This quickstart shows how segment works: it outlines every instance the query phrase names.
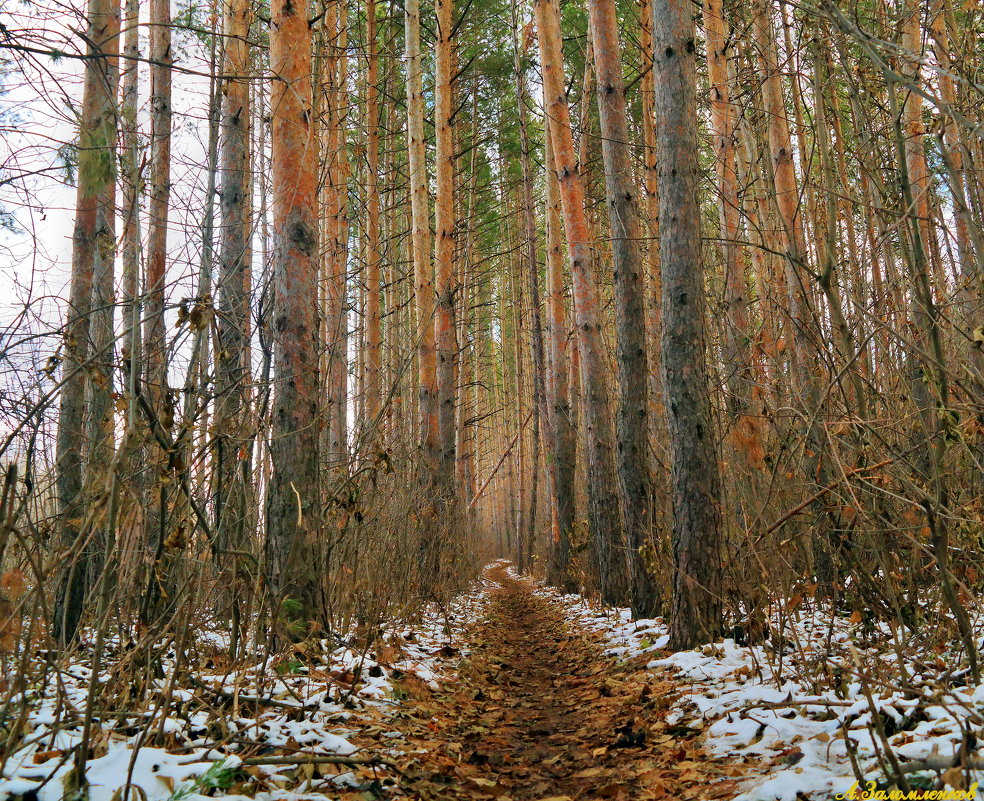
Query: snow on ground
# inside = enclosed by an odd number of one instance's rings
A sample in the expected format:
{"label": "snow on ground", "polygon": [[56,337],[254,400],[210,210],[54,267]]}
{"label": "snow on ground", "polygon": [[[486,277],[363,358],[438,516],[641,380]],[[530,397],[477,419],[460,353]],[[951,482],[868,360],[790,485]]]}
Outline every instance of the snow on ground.
{"label": "snow on ground", "polygon": [[[672,674],[678,688],[670,724],[703,733],[706,752],[748,769],[738,801],[799,801],[826,799],[847,791],[856,782],[852,755],[865,779],[884,780],[887,749],[903,765],[916,759],[948,767],[966,745],[975,760],[977,739],[984,734],[984,687],[969,687],[959,653],[935,651],[913,636],[827,614],[817,605],[804,603],[783,611],[781,626],[773,622],[771,639],[750,647],[728,639],[688,652],[670,653],[664,620],[632,620],[629,610],[605,608],[533,583],[533,589],[562,603],[572,624],[602,634],[610,643],[607,653],[618,659],[640,661],[652,670]],[[380,723],[380,713],[398,709],[403,683],[414,680],[435,689],[460,648],[459,634],[485,607],[488,586],[481,582],[444,610],[431,609],[416,624],[393,627],[369,650],[323,642],[306,644],[307,652],[234,671],[206,670],[180,682],[169,673],[174,657],[167,661],[149,702],[141,707],[122,699],[113,717],[93,719],[92,754],[86,767],[90,801],[197,801],[216,794],[234,800],[239,787],[261,801],[328,801],[331,787],[360,789],[359,776],[345,765],[329,778],[308,774],[296,765],[244,764],[243,759],[297,755],[360,756],[351,735]],[[80,661],[25,688],[23,699],[26,715],[19,743],[0,768],[0,797],[60,801],[66,794],[92,674]],[[227,644],[220,632],[201,632],[197,638],[220,652]],[[923,773],[909,778],[930,787],[938,775]],[[112,662],[97,676],[97,683],[112,682]],[[120,791],[129,777],[133,789],[126,798]],[[235,773],[233,794],[214,790],[228,787]],[[8,709],[17,709],[22,699],[15,697]],[[944,777],[959,785],[956,771]]]}
{"label": "snow on ground", "polygon": [[[336,647],[329,641],[303,643],[304,652],[234,670],[200,670],[192,677],[175,679],[173,653],[164,663],[164,675],[155,681],[149,704],[138,705],[122,699],[113,717],[95,718],[86,773],[89,801],[197,801],[218,790],[226,799],[247,797],[220,792],[234,785],[249,785],[249,797],[267,801],[325,801],[325,779],[297,765],[243,763],[243,755],[256,759],[312,755],[359,756],[349,737],[372,723],[369,716],[398,707],[401,683],[414,679],[436,689],[450,657],[459,655],[459,634],[482,611],[487,597],[482,581],[444,609],[429,608],[416,623],[393,626],[372,648]],[[39,801],[61,801],[71,788],[75,750],[82,739],[82,718],[92,671],[79,661],[31,686],[8,707],[25,709],[22,738],[0,769],[0,799],[35,798]],[[356,790],[361,785],[350,770],[340,765],[327,784]],[[228,645],[222,632],[197,633],[195,639],[220,651]],[[112,659],[96,681],[98,685],[112,681]],[[121,791],[129,777],[131,788],[125,797]]]}
{"label": "snow on ground", "polygon": [[[932,787],[946,767],[954,764],[965,741],[976,760],[976,740],[984,735],[984,687],[968,686],[958,653],[936,653],[916,642],[898,642],[889,626],[867,628],[844,617],[832,618],[817,607],[803,604],[785,614],[780,646],[768,641],[757,646],[740,646],[731,638],[691,651],[672,653],[665,650],[669,639],[664,619],[633,620],[629,610],[598,607],[578,595],[563,595],[539,585],[535,589],[562,602],[572,623],[604,635],[612,645],[606,652],[619,659],[646,659],[647,668],[671,673],[679,688],[669,723],[704,732],[705,751],[747,767],[748,776],[736,801],[796,801],[827,799],[846,792],[857,782],[845,736],[865,780],[885,781],[886,742],[902,767],[912,760],[931,760],[940,770],[909,775],[913,786]],[[899,654],[904,659],[905,687],[897,686]],[[946,774],[950,784],[964,786],[960,770]]]}

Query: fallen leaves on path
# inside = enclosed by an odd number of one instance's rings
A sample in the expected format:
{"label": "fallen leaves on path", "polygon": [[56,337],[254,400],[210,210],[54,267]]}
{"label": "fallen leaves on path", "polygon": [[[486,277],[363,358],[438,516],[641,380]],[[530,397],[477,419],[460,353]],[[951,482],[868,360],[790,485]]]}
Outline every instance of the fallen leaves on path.
{"label": "fallen leaves on path", "polygon": [[558,605],[533,593],[527,584],[510,577],[502,566],[489,576],[497,583],[487,615],[469,631],[470,656],[462,663],[458,678],[435,692],[420,685],[404,687],[410,698],[405,709],[393,719],[388,744],[398,749],[401,778],[393,798],[411,798],[423,801],[533,801],[713,799],[733,797],[740,769],[705,757],[691,729],[682,732],[666,723],[666,715],[678,693],[676,686],[640,668],[602,656],[603,646],[592,635],[568,629]]}

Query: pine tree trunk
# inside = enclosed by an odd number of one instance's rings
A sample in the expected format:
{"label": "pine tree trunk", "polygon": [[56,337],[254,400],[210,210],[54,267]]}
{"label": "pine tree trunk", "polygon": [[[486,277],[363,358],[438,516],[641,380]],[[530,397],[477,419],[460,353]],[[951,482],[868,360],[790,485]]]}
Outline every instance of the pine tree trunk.
{"label": "pine tree trunk", "polygon": [[[521,234],[517,227],[509,225],[510,235],[507,239],[510,251],[508,280],[509,292],[505,307],[511,319],[511,342],[513,369],[512,403],[514,414],[513,420],[518,440],[515,456],[517,482],[515,490],[515,520],[514,533],[517,552],[517,568],[524,573],[528,570],[530,554],[526,550],[526,542],[527,498],[533,487],[526,479],[527,450],[524,424],[525,418],[524,401],[526,397],[524,390],[525,362],[524,358],[525,318],[523,311],[525,296],[522,277]],[[518,216],[518,208],[512,215]],[[506,174],[504,167],[501,173]]]}
{"label": "pine tree trunk", "polygon": [[628,575],[629,569],[619,508],[619,499],[615,465],[615,437],[612,428],[612,405],[601,333],[601,309],[591,264],[591,237],[584,205],[584,191],[576,159],[565,87],[559,13],[552,0],[537,0],[535,7],[544,89],[544,99],[559,184],[573,285],[575,317],[578,337],[587,447],[589,524],[595,556],[599,588],[607,603],[624,603],[629,596]]}
{"label": "pine tree trunk", "polygon": [[648,230],[648,239],[644,252],[644,280],[647,351],[650,355],[648,385],[650,443],[662,438],[665,427],[665,415],[661,406],[662,394],[659,372],[661,327],[660,314],[661,299],[659,250],[658,166],[655,125],[652,28],[653,21],[651,0],[639,0],[640,47],[643,73],[640,82],[643,141],[643,162],[644,216]]}
{"label": "pine tree trunk", "polygon": [[434,321],[437,364],[436,372],[438,400],[439,460],[441,493],[450,498],[455,462],[455,424],[457,344],[454,307],[456,287],[455,274],[455,155],[451,117],[454,112],[452,76],[453,54],[452,30],[453,22],[453,0],[436,0],[435,87],[435,251],[434,255],[435,275],[436,313]]}
{"label": "pine tree trunk", "polygon": [[461,312],[458,323],[458,340],[460,347],[458,382],[458,403],[456,413],[456,488],[462,503],[474,520],[474,511],[471,505],[475,490],[476,452],[479,414],[479,382],[475,381],[479,358],[480,328],[475,309],[478,290],[472,269],[475,253],[476,226],[475,221],[476,205],[478,201],[478,161],[479,149],[476,141],[478,122],[477,84],[473,84],[471,92],[472,113],[468,140],[469,188],[467,195],[467,211],[464,216],[466,238],[459,262],[459,280],[461,287]]}
{"label": "pine tree trunk", "polygon": [[331,54],[326,60],[324,72],[327,85],[328,119],[328,173],[326,186],[327,294],[325,317],[326,337],[331,346],[327,349],[328,441],[328,461],[333,469],[346,473],[348,464],[348,280],[348,192],[349,166],[347,131],[348,94],[347,87],[347,23],[346,4],[341,0],[332,0],[326,15],[327,47]]}
{"label": "pine tree trunk", "polygon": [[367,160],[366,202],[367,210],[366,234],[367,238],[365,335],[366,341],[365,366],[365,403],[364,418],[371,429],[370,435],[373,442],[381,441],[379,430],[383,391],[382,380],[382,334],[380,269],[382,258],[380,246],[379,140],[380,112],[379,105],[376,0],[366,0],[367,72],[366,82]]}
{"label": "pine tree trunk", "polygon": [[167,231],[171,184],[171,66],[172,62],[170,5],[167,0],[150,0],[151,117],[150,194],[145,287],[146,296],[145,335],[147,380],[149,401],[154,413],[160,416],[163,412],[164,396],[167,391],[165,356],[165,329],[164,312],[167,248]]}
{"label": "pine tree trunk", "polygon": [[608,211],[611,225],[619,391],[618,436],[618,469],[632,584],[632,609],[638,617],[653,617],[657,613],[658,592],[642,558],[642,550],[651,543],[653,526],[653,494],[648,455],[648,379],[649,373],[646,334],[644,269],[642,254],[642,231],[639,219],[639,190],[632,172],[632,159],[615,0],[589,0],[588,5],[593,42]]}
{"label": "pine tree trunk", "polygon": [[[139,96],[139,0],[126,0],[123,25],[124,53],[120,118],[122,133],[122,146],[120,155],[122,200],[120,212],[122,223],[122,244],[123,344],[121,350],[121,364],[127,401],[126,424],[121,442],[121,468],[128,476],[136,476],[140,468],[140,436],[145,431],[137,397],[141,372],[142,335],[140,327],[141,307],[139,277],[141,242],[140,210],[141,178],[138,114]],[[140,527],[130,527],[120,542],[121,556],[118,577],[121,597],[131,598],[141,576],[147,554],[146,542]]]}
{"label": "pine tree trunk", "polygon": [[548,576],[551,583],[568,591],[575,590],[570,575],[570,539],[574,524],[574,487],[577,431],[572,419],[571,402],[568,377],[570,323],[567,316],[564,278],[560,191],[551,142],[548,135],[545,144],[546,199],[545,208],[547,287],[547,329],[549,341],[549,380],[547,384],[548,406],[553,443],[554,475],[557,518]]}
{"label": "pine tree trunk", "polygon": [[419,569],[423,593],[429,592],[437,576],[436,508],[433,503],[439,494],[442,459],[435,331],[435,296],[430,241],[429,198],[424,133],[424,106],[420,44],[420,0],[407,0],[405,4],[405,28],[407,103],[407,124],[411,218],[411,252],[414,275],[414,295],[416,308],[419,417],[419,440],[421,447],[421,462],[419,466],[419,484],[426,494],[426,507],[421,510]]}
{"label": "pine tree trunk", "polygon": [[658,126],[661,266],[662,271],[663,371],[664,397],[670,435],[674,566],[670,645],[682,650],[718,637],[722,624],[721,585],[722,518],[720,478],[705,358],[705,308],[697,185],[698,181],[695,42],[691,6],[682,0],[654,0],[654,55],[656,110],[662,125]]}
{"label": "pine tree trunk", "polygon": [[[120,6],[118,0],[91,0],[87,12],[87,53],[80,123],[76,212],[72,244],[72,271],[66,323],[56,450],[56,495],[58,507],[59,542],[73,551],[61,578],[53,615],[53,632],[62,645],[67,645],[77,635],[88,583],[88,562],[81,520],[86,516],[83,494],[84,428],[85,420],[86,371],[93,352],[90,346],[90,315],[93,305],[95,271],[99,262],[104,283],[106,262],[112,263],[114,244],[117,114],[117,96],[119,77]],[[101,302],[98,288],[95,297]]]}
{"label": "pine tree trunk", "polygon": [[[319,617],[319,541],[322,533],[318,475],[319,365],[318,321],[317,150],[313,133],[310,11],[306,2],[274,0],[271,11],[270,67],[273,80],[271,95],[271,162],[273,225],[273,310],[270,335],[273,341],[274,399],[270,445],[272,467],[267,512],[267,573],[276,616],[285,624]],[[303,633],[290,627],[290,634]]]}
{"label": "pine tree trunk", "polygon": [[[517,8],[514,0],[511,6],[513,28],[514,76],[516,80],[522,184],[521,199],[522,203],[526,268],[530,303],[530,335],[533,395],[533,459],[534,477],[537,476],[542,442],[549,443],[552,451],[553,445],[545,384],[545,351],[543,335],[536,221],[533,193],[533,174],[531,162],[527,104],[530,98],[523,66],[527,43],[520,43]],[[548,461],[549,468],[546,475],[548,489],[547,496],[551,511],[551,526],[560,526],[555,486],[556,454],[552,453]],[[533,479],[529,538],[532,543],[534,531],[537,482]]]}
{"label": "pine tree trunk", "polygon": [[419,377],[419,403],[420,439],[422,450],[422,482],[432,485],[438,474],[440,457],[434,314],[434,292],[430,248],[429,198],[425,157],[423,93],[420,45],[420,19],[419,0],[407,0],[405,6],[407,94],[409,177],[412,222],[411,243],[417,323],[417,353]]}
{"label": "pine tree trunk", "polygon": [[720,245],[725,281],[725,329],[722,333],[724,365],[727,377],[729,407],[737,430],[747,426],[746,418],[751,414],[753,377],[751,368],[749,324],[745,269],[738,249],[739,227],[739,210],[735,147],[735,111],[730,99],[730,86],[728,66],[728,51],[733,33],[724,16],[724,0],[706,0],[703,17],[705,29],[708,75],[711,97],[711,125],[714,138],[715,162],[719,196]]}
{"label": "pine tree trunk", "polygon": [[123,292],[126,303],[126,318],[124,322],[123,369],[130,383],[138,377],[140,339],[139,320],[140,314],[139,291],[140,221],[140,177],[138,127],[139,35],[139,0],[126,0],[124,26],[124,64],[121,106],[121,121],[123,132],[123,150],[121,155],[123,199],[122,276]]}
{"label": "pine tree trunk", "polygon": [[[216,512],[216,547],[221,550],[240,550],[246,531],[246,491],[250,481],[249,458],[251,439],[246,415],[247,385],[250,375],[247,357],[249,305],[249,266],[252,258],[250,209],[249,198],[252,192],[250,146],[251,109],[249,80],[250,64],[248,40],[251,18],[251,6],[248,0],[227,0],[224,4],[224,26],[225,42],[223,70],[226,76],[223,86],[220,141],[220,224],[221,236],[217,293],[218,313],[217,325],[216,428],[215,448],[217,469]],[[221,554],[218,563],[225,565],[236,562]],[[239,582],[238,570],[232,582]]]}

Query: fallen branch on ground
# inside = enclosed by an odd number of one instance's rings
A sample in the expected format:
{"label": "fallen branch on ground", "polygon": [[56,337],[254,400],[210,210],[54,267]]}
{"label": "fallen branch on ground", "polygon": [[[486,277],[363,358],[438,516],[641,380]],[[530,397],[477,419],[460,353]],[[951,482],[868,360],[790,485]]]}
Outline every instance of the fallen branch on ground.
{"label": "fallen branch on ground", "polygon": [[363,757],[322,754],[306,754],[291,756],[263,756],[243,758],[241,765],[246,766],[283,766],[317,764],[363,765],[376,765],[380,764],[396,769],[395,763],[378,756],[369,756]]}
{"label": "fallen branch on ground", "polygon": [[241,703],[253,703],[296,712],[308,710],[317,709],[317,706],[309,706],[298,704],[293,704],[275,699],[244,695],[241,694],[237,696],[224,690],[211,687],[193,676],[189,676],[189,682],[194,686],[214,696],[227,701],[237,701]]}

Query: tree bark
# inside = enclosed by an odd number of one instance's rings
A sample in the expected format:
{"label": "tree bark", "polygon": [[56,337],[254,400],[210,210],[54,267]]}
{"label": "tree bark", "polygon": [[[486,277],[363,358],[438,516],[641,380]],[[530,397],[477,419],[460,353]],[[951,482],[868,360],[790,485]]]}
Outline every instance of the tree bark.
{"label": "tree bark", "polygon": [[730,42],[733,34],[725,16],[723,0],[706,0],[703,17],[705,29],[708,76],[710,86],[711,126],[714,139],[715,162],[718,190],[720,245],[725,283],[725,329],[722,333],[724,365],[727,378],[729,409],[733,417],[736,431],[749,433],[758,430],[746,420],[751,413],[754,378],[752,372],[745,268],[738,246],[739,230],[739,208],[735,147],[735,110],[731,102],[728,63]]}
{"label": "tree bark", "polygon": [[652,617],[657,613],[659,593],[643,559],[643,549],[651,545],[653,525],[653,494],[648,455],[648,360],[646,336],[644,268],[642,254],[642,231],[639,219],[639,190],[632,172],[632,161],[615,0],[589,0],[588,5],[594,50],[599,115],[609,220],[611,225],[619,392],[618,433],[618,467],[623,515],[628,548],[633,612],[640,617]]}
{"label": "tree bark", "polygon": [[535,6],[544,90],[544,101],[559,184],[573,285],[575,315],[578,337],[587,447],[589,526],[595,555],[598,583],[603,599],[609,603],[623,603],[629,598],[628,563],[621,519],[615,464],[615,438],[612,426],[612,405],[601,333],[601,310],[591,264],[591,237],[584,205],[584,192],[571,133],[571,122],[565,87],[559,13],[552,0],[537,0]]}
{"label": "tree bark", "polygon": [[347,85],[347,21],[346,4],[341,0],[332,0],[325,18],[328,40],[325,44],[331,54],[327,59],[324,72],[327,85],[328,121],[328,172],[325,189],[327,194],[326,214],[327,218],[326,337],[331,346],[327,348],[328,442],[328,460],[333,470],[346,472],[348,463],[348,186],[350,167],[349,163],[347,129],[348,96]]}
{"label": "tree bark", "polygon": [[405,7],[405,30],[406,50],[409,177],[412,222],[411,245],[417,318],[417,352],[419,376],[419,416],[423,482],[433,484],[438,474],[440,457],[434,314],[434,289],[430,259],[429,197],[425,156],[423,95],[420,44],[420,19],[419,0],[407,0]]}
{"label": "tree bark", "polygon": [[[271,11],[270,64],[272,79],[271,104],[271,162],[273,225],[273,304],[272,327],[274,380],[276,391],[273,408],[270,453],[272,465],[267,514],[267,576],[276,615],[285,624],[311,620],[319,614],[318,542],[322,533],[318,475],[319,377],[318,319],[317,150],[313,132],[310,11],[305,1],[274,0]],[[291,627],[287,633],[302,633]]]}
{"label": "tree bark", "polygon": [[[249,268],[252,257],[250,207],[251,192],[250,123],[252,112],[248,77],[250,70],[248,38],[252,14],[249,0],[225,0],[223,14],[225,39],[220,138],[220,222],[221,236],[217,293],[218,311],[217,329],[216,428],[215,448],[217,467],[216,514],[216,539],[219,550],[239,550],[246,532],[246,491],[250,480],[249,455],[251,440],[247,418],[247,384],[250,374],[247,357],[249,316]],[[220,554],[218,563],[225,565],[231,563],[227,556]]]}
{"label": "tree bark", "polygon": [[548,406],[553,444],[554,475],[557,518],[553,536],[548,578],[553,584],[571,592],[575,589],[570,576],[570,540],[575,518],[574,488],[577,432],[572,417],[570,390],[568,381],[570,324],[567,314],[563,262],[560,191],[551,141],[547,135],[545,145],[546,198],[545,208],[547,287],[547,330],[549,341],[549,380],[547,384]]}
{"label": "tree bark", "polygon": [[148,395],[153,409],[159,416],[167,388],[165,356],[165,332],[164,309],[167,250],[167,229],[170,201],[171,179],[171,74],[172,68],[170,7],[168,0],[150,0],[151,118],[150,194],[145,287],[146,297],[145,336]]}
{"label": "tree bark", "polygon": [[61,578],[53,616],[53,633],[64,646],[75,638],[81,618],[88,579],[88,557],[80,537],[84,536],[83,470],[85,413],[86,371],[93,351],[90,345],[90,316],[93,309],[94,270],[100,262],[104,284],[106,262],[112,263],[114,243],[117,117],[117,96],[119,77],[120,6],[118,0],[90,0],[87,12],[87,47],[79,137],[76,212],[72,244],[72,269],[66,323],[56,450],[56,488],[59,540],[63,546],[75,550]]}
{"label": "tree bark", "polygon": [[374,442],[380,441],[379,431],[383,392],[382,379],[382,332],[380,271],[382,259],[380,247],[379,138],[380,113],[379,104],[376,0],[366,0],[367,74],[366,80],[367,162],[366,202],[367,210],[366,314],[365,325],[366,342],[365,365],[365,405],[364,418],[372,429],[371,436]]}
{"label": "tree bark", "polygon": [[[545,386],[545,351],[543,334],[536,220],[533,196],[533,177],[527,105],[529,94],[523,63],[527,55],[528,41],[521,42],[517,9],[515,0],[511,5],[513,29],[514,73],[516,82],[522,183],[521,197],[523,213],[525,256],[531,315],[530,324],[530,339],[534,404],[532,459],[535,477],[537,475],[542,442],[547,442],[552,451],[553,443]],[[551,453],[546,474],[552,531],[560,522],[555,488],[556,454]],[[532,491],[529,540],[533,541],[537,485],[534,479]],[[560,536],[552,533],[551,541]]]}
{"label": "tree bark", "polygon": [[453,107],[453,0],[436,0],[435,87],[435,251],[434,255],[436,307],[434,326],[435,330],[437,395],[438,409],[440,492],[450,499],[455,463],[455,426],[457,343],[454,306],[456,289],[455,270],[455,157],[452,124]]}
{"label": "tree bark", "polygon": [[722,532],[721,486],[705,359],[705,306],[701,254],[700,212],[697,199],[696,78],[694,27],[691,6],[682,0],[654,0],[654,55],[656,110],[661,123],[656,134],[660,156],[659,183],[661,232],[663,381],[672,457],[671,466],[674,571],[670,636],[671,648],[686,649],[718,637],[722,624],[721,536]]}
{"label": "tree bark", "polygon": [[661,325],[660,316],[661,299],[659,249],[658,161],[655,126],[652,29],[653,25],[652,0],[639,0],[639,46],[641,51],[643,72],[640,83],[643,142],[643,164],[644,216],[648,232],[648,239],[644,252],[644,281],[647,348],[650,355],[648,385],[650,444],[663,438],[665,423],[661,402],[662,394],[659,374]]}

